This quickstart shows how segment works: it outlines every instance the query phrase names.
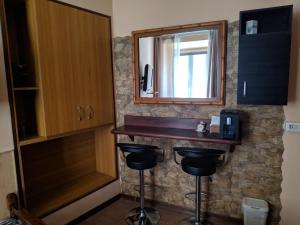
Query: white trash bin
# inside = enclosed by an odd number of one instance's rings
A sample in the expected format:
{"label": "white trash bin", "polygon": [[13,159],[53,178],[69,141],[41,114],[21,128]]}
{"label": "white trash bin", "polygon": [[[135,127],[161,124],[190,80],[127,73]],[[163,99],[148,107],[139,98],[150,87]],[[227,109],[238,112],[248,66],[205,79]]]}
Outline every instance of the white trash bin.
{"label": "white trash bin", "polygon": [[8,219],[6,220],[2,220],[0,221],[0,225],[21,225],[22,223],[14,219]]}
{"label": "white trash bin", "polygon": [[269,209],[268,203],[266,201],[258,199],[252,198],[243,198],[242,205],[242,210],[244,218],[244,225],[266,225]]}

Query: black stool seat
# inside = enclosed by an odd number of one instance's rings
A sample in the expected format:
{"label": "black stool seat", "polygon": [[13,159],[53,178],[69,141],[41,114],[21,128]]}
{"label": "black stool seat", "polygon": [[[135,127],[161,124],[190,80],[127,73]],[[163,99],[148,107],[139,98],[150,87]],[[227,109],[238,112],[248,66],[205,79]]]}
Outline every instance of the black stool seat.
{"label": "black stool seat", "polygon": [[183,171],[191,175],[198,176],[209,176],[215,173],[216,171],[216,160],[208,158],[191,158],[187,157],[182,159],[181,164]]}
{"label": "black stool seat", "polygon": [[210,157],[214,158],[218,157],[226,152],[222,150],[212,149],[201,148],[193,147],[175,147],[174,149],[180,156],[193,158],[206,157],[210,158]]}
{"label": "black stool seat", "polygon": [[148,151],[154,152],[155,149],[159,149],[158,148],[157,146],[148,145],[138,144],[122,143],[118,143],[117,145],[122,151],[132,153],[137,153],[150,152]]}
{"label": "black stool seat", "polygon": [[143,170],[150,169],[156,166],[157,162],[157,158],[155,154],[146,152],[144,153],[130,153],[126,158],[127,166],[132,169],[139,170]]}

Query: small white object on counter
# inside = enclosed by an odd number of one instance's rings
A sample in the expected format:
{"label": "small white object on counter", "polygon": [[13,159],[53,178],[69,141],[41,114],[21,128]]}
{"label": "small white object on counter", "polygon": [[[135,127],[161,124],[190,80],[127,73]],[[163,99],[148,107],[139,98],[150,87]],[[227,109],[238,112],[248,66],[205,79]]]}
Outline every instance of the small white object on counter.
{"label": "small white object on counter", "polygon": [[211,119],[211,125],[220,125],[220,116],[212,116]]}
{"label": "small white object on counter", "polygon": [[211,118],[210,129],[210,133],[219,133],[220,131],[220,116],[212,116]]}
{"label": "small white object on counter", "polygon": [[204,122],[202,121],[197,125],[196,132],[205,133],[206,133],[206,128],[207,124]]}

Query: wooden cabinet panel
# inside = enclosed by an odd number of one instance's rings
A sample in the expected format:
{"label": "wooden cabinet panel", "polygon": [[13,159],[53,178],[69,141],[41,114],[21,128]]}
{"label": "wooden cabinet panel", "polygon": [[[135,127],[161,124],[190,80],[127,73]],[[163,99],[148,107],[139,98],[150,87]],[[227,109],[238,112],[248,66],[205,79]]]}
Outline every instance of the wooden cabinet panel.
{"label": "wooden cabinet panel", "polygon": [[74,131],[76,128],[77,119],[78,115],[76,109],[77,96],[73,94],[76,93],[76,80],[74,74],[74,69],[72,65],[74,64],[72,52],[73,45],[70,40],[73,33],[68,32],[69,27],[74,23],[70,14],[65,13],[64,9],[59,7],[52,11],[48,1],[40,0],[30,0],[35,5],[33,5],[35,16],[36,30],[38,49],[36,60],[38,61],[39,67],[39,74],[41,82],[45,116],[46,132],[47,137],[62,133]]}
{"label": "wooden cabinet panel", "polygon": [[49,0],[5,0],[0,3],[0,16],[3,30],[8,79],[11,84],[9,88],[12,96],[11,106],[15,124],[14,130],[15,136],[19,180],[22,205],[31,212],[39,216],[44,216],[101,188],[117,179],[116,155],[114,135],[110,133],[114,125],[113,81],[112,73],[110,19],[111,18]]}
{"label": "wooden cabinet panel", "polygon": [[112,126],[104,126],[94,131],[88,132],[44,142],[22,147],[23,167],[26,191],[25,196],[28,210],[38,216],[43,216],[92,192],[97,190],[111,182],[117,179],[116,153],[114,137],[111,133]]}
{"label": "wooden cabinet panel", "polygon": [[79,128],[84,128],[93,127],[105,124],[112,123],[114,119],[113,102],[112,64],[111,59],[111,49],[110,22],[109,18],[92,14],[78,10],[67,12],[72,15],[74,21],[76,21],[76,26],[69,27],[70,33],[76,34],[71,37],[74,46],[73,49],[74,53],[72,59],[76,62],[73,68],[76,68],[74,74],[77,80],[76,89],[78,96],[79,105],[85,110],[84,120],[80,123],[78,123]]}
{"label": "wooden cabinet panel", "polygon": [[91,88],[90,103],[94,112],[91,121],[91,126],[97,126],[106,124],[113,123],[114,119],[113,79],[112,73],[111,46],[110,27],[110,23],[108,18],[100,17],[94,17],[92,23],[94,27],[92,30],[94,31],[93,37],[96,37],[97,41],[91,48],[93,48],[92,55],[93,59],[97,59],[99,60],[94,62],[95,69],[93,73],[90,73],[90,86]]}
{"label": "wooden cabinet panel", "polygon": [[42,93],[44,98],[45,120],[47,136],[52,136],[81,129],[89,128],[99,126],[104,124],[113,123],[114,119],[113,94],[111,48],[110,23],[110,18],[94,14],[55,2],[43,0],[32,0],[35,5],[36,13],[40,75],[42,83]]}

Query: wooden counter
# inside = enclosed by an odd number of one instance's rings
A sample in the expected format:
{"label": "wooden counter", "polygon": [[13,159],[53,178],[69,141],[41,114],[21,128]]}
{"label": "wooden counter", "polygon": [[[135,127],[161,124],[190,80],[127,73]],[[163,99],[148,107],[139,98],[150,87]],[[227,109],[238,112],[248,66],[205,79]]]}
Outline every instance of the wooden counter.
{"label": "wooden counter", "polygon": [[171,139],[193,141],[210,143],[231,145],[232,146],[241,144],[241,140],[229,140],[221,139],[218,134],[208,134],[210,133],[202,134],[195,131],[195,130],[200,121],[204,121],[208,122],[208,120],[191,119],[187,119],[166,117],[152,117],[134,116],[126,115],[125,117],[124,126],[119,127],[112,130],[112,133],[116,134],[120,134],[127,135],[134,140],[134,136],[138,136],[158,138],[167,138]]}

